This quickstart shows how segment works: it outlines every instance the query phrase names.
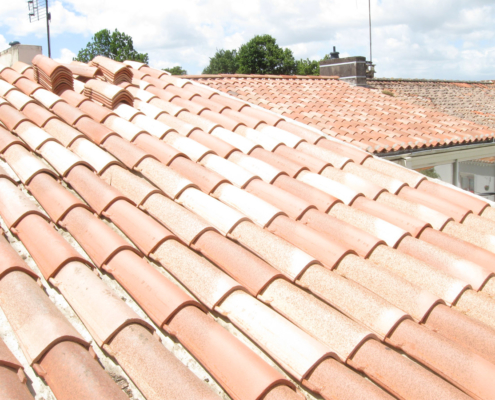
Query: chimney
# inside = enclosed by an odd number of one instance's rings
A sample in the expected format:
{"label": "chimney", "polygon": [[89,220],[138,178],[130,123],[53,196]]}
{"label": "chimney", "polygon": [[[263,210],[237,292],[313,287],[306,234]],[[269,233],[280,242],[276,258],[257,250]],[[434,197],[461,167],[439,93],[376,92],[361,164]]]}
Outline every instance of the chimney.
{"label": "chimney", "polygon": [[339,58],[339,52],[335,51],[337,47],[333,46],[333,52],[330,53],[330,59],[320,61],[320,76],[339,76],[340,80],[350,83],[352,85],[363,86],[367,86],[367,78],[372,78],[374,74],[374,65],[367,61],[365,57],[353,57]]}

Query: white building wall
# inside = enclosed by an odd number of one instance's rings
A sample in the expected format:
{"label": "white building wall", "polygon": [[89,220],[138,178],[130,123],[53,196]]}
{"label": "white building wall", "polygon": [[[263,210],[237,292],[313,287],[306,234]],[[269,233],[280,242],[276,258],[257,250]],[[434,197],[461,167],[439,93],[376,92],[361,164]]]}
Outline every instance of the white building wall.
{"label": "white building wall", "polygon": [[24,45],[20,44],[11,47],[5,50],[0,53],[0,63],[9,67],[18,61],[20,61],[30,65],[32,64],[32,59],[38,54],[42,54],[42,46],[28,45]]}

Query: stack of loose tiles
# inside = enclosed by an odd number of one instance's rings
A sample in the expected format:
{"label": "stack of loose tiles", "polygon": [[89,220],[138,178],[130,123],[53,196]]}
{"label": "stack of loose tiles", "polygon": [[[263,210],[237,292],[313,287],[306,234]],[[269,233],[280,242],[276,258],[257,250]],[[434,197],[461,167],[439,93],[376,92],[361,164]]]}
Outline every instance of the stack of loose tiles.
{"label": "stack of loose tiles", "polygon": [[65,66],[43,55],[40,54],[34,57],[33,62],[34,77],[36,82],[43,86],[46,89],[58,94],[68,89],[73,91],[73,78],[71,70]]}
{"label": "stack of loose tiles", "polygon": [[84,84],[84,89],[83,91],[84,95],[97,102],[111,109],[122,103],[124,104],[133,105],[133,97],[127,90],[117,87],[114,85],[95,79],[91,79]]}
{"label": "stack of loose tiles", "polygon": [[96,67],[100,69],[105,77],[107,81],[115,85],[119,85],[120,83],[125,82],[132,83],[132,73],[129,67],[124,64],[115,61],[105,57],[97,56],[88,64],[91,66]]}

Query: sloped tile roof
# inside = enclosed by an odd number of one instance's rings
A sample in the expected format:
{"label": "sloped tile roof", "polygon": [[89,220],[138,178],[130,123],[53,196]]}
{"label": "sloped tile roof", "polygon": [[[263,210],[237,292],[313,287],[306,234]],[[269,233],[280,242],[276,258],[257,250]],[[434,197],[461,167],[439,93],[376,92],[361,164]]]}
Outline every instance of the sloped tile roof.
{"label": "sloped tile roof", "polygon": [[[486,119],[474,119],[478,124],[469,121],[471,114],[453,112],[449,113],[445,107],[425,107],[423,102],[416,101],[412,104],[402,100],[410,98],[404,95],[398,99],[368,88],[355,87],[339,80],[326,77],[304,77],[241,75],[202,75],[186,77],[246,101],[313,127],[330,136],[352,144],[372,153],[384,153],[397,151],[425,149],[489,141],[493,140],[494,132],[493,120],[489,125]],[[391,88],[398,93],[408,92],[403,83],[371,81],[372,87]],[[445,97],[453,98],[450,93],[438,93],[437,101],[442,104],[448,102]],[[471,97],[465,100],[472,103],[475,99]]]}
{"label": "sloped tile roof", "polygon": [[[1,332],[15,357],[0,343],[0,394],[6,390],[29,399],[22,370],[37,383],[37,390],[51,390],[57,399],[122,399],[127,397],[111,379],[109,359],[145,399],[297,399],[315,393],[325,399],[470,399],[492,399],[495,392],[495,214],[492,206],[482,199],[376,157],[318,131],[184,79],[171,76],[134,62],[115,87],[111,73],[97,85],[87,82],[99,95],[93,98],[78,80],[58,96],[31,82],[33,70],[0,68],[0,222],[4,234],[0,236],[0,307],[8,322]],[[113,104],[112,95],[124,91],[123,101]],[[18,101],[10,102],[6,95],[14,92]]]}
{"label": "sloped tile roof", "polygon": [[390,79],[373,79],[368,81],[368,85],[372,88],[380,91],[387,90],[392,93],[398,99],[404,101],[423,107],[431,108],[443,113],[474,122],[479,125],[487,126],[493,131],[495,127],[495,81],[483,81],[477,82],[469,81],[465,82],[432,80],[418,80],[406,79],[402,80]]}

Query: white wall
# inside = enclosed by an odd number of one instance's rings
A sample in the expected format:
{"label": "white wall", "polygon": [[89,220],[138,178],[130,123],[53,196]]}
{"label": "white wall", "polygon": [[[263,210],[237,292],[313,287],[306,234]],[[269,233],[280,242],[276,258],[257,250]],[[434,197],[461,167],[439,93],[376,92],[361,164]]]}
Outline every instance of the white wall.
{"label": "white wall", "polygon": [[18,61],[20,61],[32,65],[32,59],[38,54],[42,54],[42,46],[26,45],[20,45],[16,45],[5,50],[0,53],[0,64],[10,67]]}

